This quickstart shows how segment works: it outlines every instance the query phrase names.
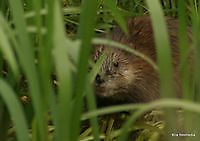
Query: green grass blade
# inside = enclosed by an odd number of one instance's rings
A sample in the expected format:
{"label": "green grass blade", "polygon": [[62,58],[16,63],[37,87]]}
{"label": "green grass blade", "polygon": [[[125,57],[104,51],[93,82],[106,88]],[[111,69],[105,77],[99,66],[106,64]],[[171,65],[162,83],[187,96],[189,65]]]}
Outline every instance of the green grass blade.
{"label": "green grass blade", "polygon": [[83,113],[82,120],[85,120],[95,116],[103,115],[113,113],[125,111],[127,111],[139,109],[144,109],[142,108],[146,107],[146,111],[148,111],[158,107],[163,108],[167,107],[172,108],[181,108],[185,110],[199,114],[200,114],[200,104],[191,101],[185,100],[180,100],[168,98],[164,99],[161,99],[153,101],[149,103],[139,104],[128,104],[113,106],[108,107],[100,109],[94,110],[96,111],[91,111],[84,114]]}
{"label": "green grass blade", "polygon": [[23,111],[22,107],[19,102],[17,97],[16,96],[16,95],[6,82],[1,79],[0,80],[0,94],[6,105],[9,111],[10,115],[11,118],[15,126],[17,135],[17,139],[20,141],[30,141],[29,132],[28,133],[28,128],[25,117]]}
{"label": "green grass blade", "polygon": [[[94,93],[92,89],[92,85],[89,83],[86,88],[86,96],[88,105],[89,111],[95,111],[96,109],[96,104],[95,97]],[[99,130],[98,122],[97,117],[92,117],[91,119],[90,117],[90,122],[92,126],[92,131],[94,138],[95,141],[100,141],[99,136],[100,135]]]}
{"label": "green grass blade", "polygon": [[[193,26],[193,31],[194,39],[193,37],[194,42],[195,52],[196,61],[195,62],[196,66],[195,71],[195,76],[196,86],[197,84],[196,90],[197,92],[195,96],[196,96],[195,102],[196,101],[200,101],[200,72],[199,74],[200,68],[200,62],[199,64],[200,56],[200,47],[199,49],[200,43],[200,35],[199,37],[200,29],[200,10],[198,6],[195,7],[198,7],[198,12],[194,14],[192,18]],[[199,2],[200,4],[200,1]]]}
{"label": "green grass blade", "polygon": [[3,16],[4,14],[7,19],[8,17],[8,12],[7,14],[8,8],[8,2],[5,0],[1,0],[0,5],[0,10],[3,14]]}
{"label": "green grass blade", "polygon": [[[194,101],[199,102],[200,100],[200,68],[200,47],[199,49],[200,43],[200,25],[200,19],[199,15],[200,15],[199,5],[200,1],[194,0],[194,5],[190,4],[193,6],[192,11],[191,17],[192,21],[192,25],[193,41],[194,50],[195,58],[195,69],[194,73],[195,83],[195,88]],[[193,129],[191,130],[196,131],[197,135],[200,129],[199,124],[199,122],[200,116],[193,115],[191,123],[193,121],[193,126],[189,125],[188,124],[188,128]],[[195,138],[194,141],[198,141],[199,138]],[[194,121],[198,121],[197,123],[195,122]],[[199,137],[198,135],[197,137]]]}
{"label": "green grass blade", "polygon": [[9,35],[5,33],[7,33],[7,29],[6,31],[7,27],[8,29],[7,24],[3,17],[1,13],[0,14],[0,26],[1,24],[0,29],[0,50],[1,48],[3,55],[4,53],[4,56],[7,60],[10,65],[12,70],[16,77],[17,76],[18,78],[19,72],[16,60],[14,53],[12,49],[11,43],[9,41]]}
{"label": "green grass blade", "polygon": [[104,1],[106,6],[109,7],[115,19],[125,33],[128,33],[127,26],[126,28],[126,23],[122,14],[118,8],[117,7],[117,3],[116,2],[118,1],[112,0],[107,0],[105,1]]}
{"label": "green grass blade", "polygon": [[[92,68],[91,72],[88,74],[88,78],[90,79],[87,79],[88,83],[88,85],[86,87],[86,97],[88,106],[88,110],[91,111],[95,111],[97,107],[96,106],[96,100],[94,92],[92,88],[93,84],[94,81],[96,76],[100,69],[102,64],[106,57],[106,55],[107,54],[103,53],[95,64],[91,64],[93,65]],[[92,126],[92,131],[94,139],[99,140],[100,135],[99,131],[98,133],[99,127],[97,117],[91,117],[90,120],[90,122]]]}
{"label": "green grass blade", "polygon": [[192,46],[190,45],[189,47],[188,31],[190,35],[189,35],[191,38],[191,34],[187,27],[186,20],[186,5],[185,1],[179,1],[178,5],[179,25],[179,29],[178,33],[179,37],[180,57],[181,62],[180,63],[180,67],[182,86],[183,97],[185,98],[192,99],[194,98],[194,93],[191,93],[191,91],[190,87],[192,87],[190,83],[193,81],[191,79],[190,81],[191,73],[193,73],[188,71],[192,71],[190,69],[191,66],[187,64],[191,64],[191,63],[188,59],[188,54],[190,53]]}
{"label": "green grass blade", "polygon": [[[177,108],[177,107],[180,108],[200,114],[200,110],[199,109],[200,105],[197,103],[189,102],[184,100],[166,99],[162,99],[164,100],[159,100],[152,102],[148,104],[144,104],[140,106],[140,107],[137,111],[133,113],[126,123],[124,124],[123,129],[121,134],[122,134],[119,138],[120,141],[128,140],[127,139],[127,134],[124,132],[128,132],[129,127],[135,123],[137,119],[143,115],[145,113],[153,109],[154,108],[160,107],[161,108],[165,107],[170,108],[174,107]],[[193,134],[198,134],[197,132],[193,132]],[[197,139],[198,139],[198,137],[194,137]],[[169,133],[171,132],[166,132]],[[169,136],[171,136],[170,134]],[[171,140],[173,140],[172,138]],[[171,127],[172,129],[172,126]]]}
{"label": "green grass blade", "polygon": [[39,132],[38,130],[39,136],[39,137],[41,140],[45,140],[46,138],[45,134],[46,134],[45,130],[44,111],[44,106],[42,101],[43,99],[41,98],[42,96],[40,92],[40,81],[38,80],[38,76],[34,62],[35,62],[34,54],[34,50],[33,45],[32,45],[28,34],[26,30],[26,23],[24,17],[24,11],[23,4],[21,0],[9,0],[9,3],[10,5],[13,18],[13,23],[14,21],[16,31],[17,31],[19,46],[16,47],[16,51],[20,61],[20,63],[22,66],[22,68],[27,78],[29,84],[29,88],[31,93],[31,97],[36,116]]}
{"label": "green grass blade", "polygon": [[80,9],[82,8],[78,7],[68,7],[63,9],[64,15],[69,14],[80,14],[81,9],[80,11]]}
{"label": "green grass blade", "polygon": [[[162,97],[176,97],[175,92],[175,90],[173,86],[173,69],[171,55],[171,51],[168,34],[163,11],[162,12],[161,6],[158,0],[146,0],[147,4],[149,8],[150,14],[150,16],[152,20],[152,26],[154,33],[157,55],[159,69],[160,87],[160,93]],[[167,109],[166,112],[167,113],[166,120],[167,124],[166,125],[166,132],[175,132],[176,128],[176,124],[174,111]],[[169,135],[165,134],[166,139],[173,141],[178,139],[179,138],[174,138],[168,134]],[[159,27],[158,25],[159,22]]]}
{"label": "green grass blade", "polygon": [[92,69],[90,73],[89,72],[89,76],[88,76],[90,80],[88,81],[92,84],[94,82],[95,78],[101,67],[101,66],[106,58],[106,54],[104,52],[99,58],[96,63],[92,65]]}
{"label": "green grass blade", "polygon": [[53,55],[55,63],[58,80],[59,81],[58,94],[57,115],[53,115],[58,119],[54,119],[56,120],[56,140],[59,141],[72,141],[70,137],[70,133],[71,135],[73,130],[72,131],[70,124],[71,105],[72,89],[72,82],[71,75],[70,61],[67,55],[69,46],[69,42],[66,42],[66,40],[64,30],[64,25],[63,20],[61,17],[61,12],[58,1],[55,1],[54,10],[54,29],[53,44],[54,46]]}
{"label": "green grass blade", "polygon": [[[168,34],[163,12],[159,3],[158,0],[147,0],[147,4],[148,4],[150,10],[150,14],[152,21],[152,25],[154,33],[156,47],[158,60],[159,72],[161,84],[161,95],[164,97],[172,97],[174,96],[172,84],[172,67],[171,52],[170,47]],[[157,25],[159,22],[159,26]]]}
{"label": "green grass blade", "polygon": [[[187,22],[186,6],[187,6],[185,1],[178,1],[178,8],[179,26],[179,39],[180,55],[180,59],[181,61],[180,66],[181,78],[182,86],[183,98],[193,100],[195,96],[194,89],[194,74],[192,67],[194,68],[194,65],[191,60],[188,60],[188,56],[189,54],[191,59],[191,52],[192,51],[194,51],[192,46],[191,43],[189,45],[188,33],[189,31],[189,36],[192,37],[191,31],[189,30],[188,29],[187,24],[186,20]],[[185,130],[189,131],[190,133],[192,130],[193,134],[195,130],[194,126],[198,123],[194,123],[194,120],[196,120],[196,113],[195,115],[190,112],[185,112],[184,115]],[[192,11],[195,11],[194,8],[195,7],[192,7]],[[193,60],[194,58],[194,56],[192,56]]]}
{"label": "green grass blade", "polygon": [[[92,0],[82,1],[81,11],[80,24],[78,31],[78,35],[82,42],[80,50],[78,66],[78,71],[76,81],[75,98],[74,107],[73,109],[74,113],[71,118],[73,119],[72,122],[73,123],[71,131],[72,130],[73,131],[71,135],[72,137],[72,141],[78,140],[77,139],[78,134],[79,136],[80,128],[80,119],[83,103],[83,98],[82,100],[83,93],[85,89],[86,77],[85,73],[86,74],[88,70],[88,60],[90,55],[91,45],[91,41],[92,37],[94,34],[94,29],[95,21],[97,6],[97,1]],[[99,140],[97,137],[94,139]]]}

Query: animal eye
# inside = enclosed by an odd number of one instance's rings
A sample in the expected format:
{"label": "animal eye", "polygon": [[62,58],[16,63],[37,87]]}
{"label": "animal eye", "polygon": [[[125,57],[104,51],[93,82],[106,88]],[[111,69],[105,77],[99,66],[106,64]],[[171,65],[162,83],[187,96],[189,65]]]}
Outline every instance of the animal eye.
{"label": "animal eye", "polygon": [[118,67],[119,65],[119,63],[118,62],[114,62],[113,65],[114,67]]}

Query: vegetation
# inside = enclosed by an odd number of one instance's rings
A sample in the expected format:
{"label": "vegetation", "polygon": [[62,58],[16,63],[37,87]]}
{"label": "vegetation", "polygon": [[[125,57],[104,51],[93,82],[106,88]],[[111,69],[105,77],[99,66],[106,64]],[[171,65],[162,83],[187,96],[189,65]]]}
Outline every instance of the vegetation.
{"label": "vegetation", "polygon": [[[93,140],[98,141],[103,140],[107,141],[114,140],[121,141],[130,140],[127,135],[139,129],[143,129],[137,137],[137,141],[142,141],[146,140],[153,141],[161,140],[163,137],[170,141],[183,140],[181,137],[175,137],[177,132],[177,119],[173,113],[179,112],[178,122],[180,122],[184,132],[193,135],[190,137],[186,137],[185,140],[190,141],[198,141],[200,136],[200,73],[200,66],[199,62],[200,56],[200,17],[199,0],[125,0],[65,0],[61,1],[55,0],[0,0],[0,128],[0,140],[5,141],[48,141],[52,140],[59,141],[88,141]],[[88,72],[88,65],[92,44],[102,44],[112,45],[126,49],[126,46],[107,39],[97,38],[103,32],[107,32],[117,23],[126,33],[125,17],[133,17],[143,15],[150,15],[153,24],[158,54],[158,63],[155,67],[159,69],[161,84],[161,94],[163,98],[150,103],[140,104],[131,104],[98,109],[96,105],[95,98],[92,87],[92,83],[97,72],[104,58],[104,56],[94,65],[92,71]],[[179,19],[179,43],[181,50],[181,74],[183,90],[183,99],[178,99],[173,98],[172,79],[169,44],[166,26],[164,19],[164,15],[173,17]],[[188,69],[188,63],[186,58],[188,51],[188,43],[186,33],[187,26],[192,27],[193,37],[193,45],[195,60],[194,69],[192,73],[194,77],[193,81],[190,81],[191,70]],[[158,117],[165,115],[165,119],[155,121],[147,119],[152,116],[144,117],[143,121],[137,119],[149,111]],[[122,112],[117,119],[113,118],[112,113]],[[124,111],[135,111],[128,115],[123,114]],[[157,108],[164,109],[164,115],[162,110],[152,110]],[[120,127],[116,127],[119,123]]]}

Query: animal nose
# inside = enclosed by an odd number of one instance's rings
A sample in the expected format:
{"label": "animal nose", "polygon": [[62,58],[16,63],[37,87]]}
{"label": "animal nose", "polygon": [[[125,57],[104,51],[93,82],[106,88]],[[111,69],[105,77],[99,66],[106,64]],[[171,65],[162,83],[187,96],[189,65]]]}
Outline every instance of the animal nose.
{"label": "animal nose", "polygon": [[96,76],[95,82],[96,80],[96,84],[102,84],[104,81],[98,73]]}

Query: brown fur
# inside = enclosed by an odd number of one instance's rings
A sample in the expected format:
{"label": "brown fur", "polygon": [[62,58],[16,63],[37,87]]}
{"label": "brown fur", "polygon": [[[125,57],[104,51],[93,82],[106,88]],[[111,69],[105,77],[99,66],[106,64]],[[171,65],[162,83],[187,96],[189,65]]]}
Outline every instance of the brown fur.
{"label": "brown fur", "polygon": [[[160,97],[159,90],[159,80],[158,75],[151,65],[142,59],[134,55],[119,49],[112,47],[108,47],[103,45],[99,45],[94,48],[94,52],[92,54],[94,60],[97,60],[104,50],[107,55],[107,57],[100,70],[95,87],[97,96],[118,101],[129,102],[147,102],[156,99]],[[133,19],[128,20],[127,25],[129,32],[128,36],[121,31],[119,27],[116,27],[111,34],[108,35],[108,37],[118,42],[122,43],[143,53],[149,57],[156,62],[156,52],[154,39],[153,32],[151,25],[150,17],[140,17]],[[181,93],[179,74],[178,68],[179,64],[178,32],[178,24],[177,20],[170,18],[166,18],[170,40],[171,45],[172,55],[174,70],[174,83],[177,94],[180,95]],[[189,38],[189,42],[191,42],[191,36],[188,28]],[[116,61],[119,64],[116,68]]]}

